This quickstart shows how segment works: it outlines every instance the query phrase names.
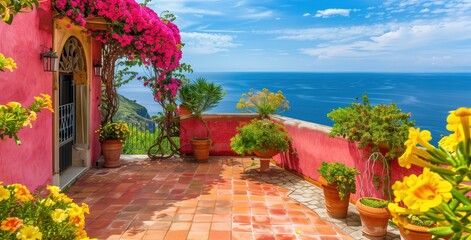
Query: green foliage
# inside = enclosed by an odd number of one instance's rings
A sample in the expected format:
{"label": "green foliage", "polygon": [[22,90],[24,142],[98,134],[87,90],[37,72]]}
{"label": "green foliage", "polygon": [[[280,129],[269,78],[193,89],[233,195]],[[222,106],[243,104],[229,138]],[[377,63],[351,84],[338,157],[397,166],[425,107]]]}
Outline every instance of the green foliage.
{"label": "green foliage", "polygon": [[403,113],[393,102],[389,105],[381,104],[376,106],[372,106],[369,101],[366,93],[362,98],[362,103],[352,103],[349,107],[335,109],[326,115],[335,122],[329,136],[340,136],[348,139],[353,142],[358,142],[359,148],[371,147],[370,152],[378,152],[380,145],[386,144],[390,151],[384,156],[390,160],[402,154],[404,142],[408,139],[408,129],[415,126],[415,121],[409,121],[410,114]]}
{"label": "green foliage", "polygon": [[374,208],[386,208],[388,205],[389,201],[381,199],[367,198],[360,198],[359,201],[364,205]]}
{"label": "green foliage", "polygon": [[[154,132],[147,130],[140,129],[136,128],[132,128],[132,131],[130,137],[126,138],[123,150],[123,154],[146,154],[149,148],[156,143],[156,141],[160,134],[158,130]],[[164,153],[168,154],[171,153],[170,148],[167,144],[163,143],[162,145]],[[173,137],[175,142],[179,143],[179,137]]]}
{"label": "green foliage", "polygon": [[423,219],[418,216],[410,214],[411,215],[408,215],[407,219],[410,224],[418,226],[429,227],[435,224],[435,221],[428,219]]}
{"label": "green foliage", "polygon": [[289,100],[288,102],[280,89],[277,93],[270,92],[267,88],[262,89],[264,90],[254,93],[254,89],[252,89],[247,93],[242,95],[242,97],[237,104],[236,108],[244,112],[254,112],[258,114],[262,118],[268,118],[268,115],[277,113],[278,114],[289,110]]}
{"label": "green foliage", "polygon": [[221,85],[217,85],[211,82],[209,82],[204,78],[197,78],[195,81],[185,84],[180,88],[179,93],[179,98],[183,106],[185,106],[195,114],[195,116],[200,117],[203,112],[210,110],[218,105],[218,103],[222,100],[226,93],[223,90]]}
{"label": "green foliage", "polygon": [[237,128],[238,133],[233,137],[231,139],[231,144],[230,142],[231,149],[237,153],[242,155],[246,153],[251,154],[255,150],[260,150],[265,151],[269,149],[275,149],[281,152],[287,151],[289,147],[289,143],[291,139],[288,134],[286,130],[283,126],[272,121],[267,119],[260,120],[258,119],[254,119],[248,124],[246,124],[241,127]]}
{"label": "green foliage", "polygon": [[116,123],[109,122],[102,126],[96,131],[99,135],[99,137],[100,141],[109,140],[120,140],[124,141],[131,133],[127,124],[125,123],[120,122]]}
{"label": "green foliage", "polygon": [[325,179],[326,179],[329,184],[337,184],[337,190],[339,191],[339,195],[341,199],[345,199],[349,193],[356,193],[355,176],[360,174],[356,168],[351,168],[342,163],[336,162],[327,163],[323,161],[321,166],[318,170],[319,174]]}

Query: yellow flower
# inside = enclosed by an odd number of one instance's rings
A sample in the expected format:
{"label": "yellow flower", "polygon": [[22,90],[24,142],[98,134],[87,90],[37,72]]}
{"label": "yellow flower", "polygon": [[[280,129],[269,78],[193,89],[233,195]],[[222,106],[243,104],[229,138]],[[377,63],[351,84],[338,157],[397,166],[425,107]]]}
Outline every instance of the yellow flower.
{"label": "yellow flower", "polygon": [[60,191],[61,191],[59,187],[55,186],[48,185],[47,188],[47,190],[49,190],[51,195],[54,195],[60,193]]}
{"label": "yellow flower", "polygon": [[33,199],[33,197],[30,193],[30,192],[24,185],[18,184],[14,184],[10,185],[15,187],[14,192],[14,196],[19,200],[23,202],[27,202]]}
{"label": "yellow flower", "polygon": [[59,223],[65,220],[68,216],[64,210],[62,209],[55,209],[51,214],[51,216],[53,220],[54,221],[58,223]]}
{"label": "yellow flower", "polygon": [[404,178],[403,185],[393,185],[394,193],[396,197],[395,201],[402,200],[407,207],[412,210],[417,210],[421,212],[425,212],[439,205],[443,200],[447,201],[452,198],[451,192],[450,192],[453,187],[451,183],[441,178],[437,173],[431,172],[429,168],[424,168],[423,173],[416,178],[414,174],[408,178]]}
{"label": "yellow flower", "polygon": [[443,148],[447,151],[452,153],[455,152],[458,145],[463,139],[460,138],[458,134],[454,133],[447,136],[443,137],[438,143],[439,146]]}
{"label": "yellow flower", "polygon": [[21,104],[17,102],[11,101],[13,102],[8,102],[7,105],[12,108],[20,108],[21,106]]}
{"label": "yellow flower", "polygon": [[423,159],[428,159],[430,156],[427,152],[422,149],[418,148],[415,146],[409,146],[405,151],[402,156],[399,157],[398,160],[399,165],[408,169],[410,168],[412,164],[423,167],[431,167],[431,164]]}
{"label": "yellow flower", "polygon": [[14,217],[9,217],[7,218],[1,222],[0,229],[0,230],[14,232],[20,228],[24,227],[23,226],[23,222],[21,219]]}
{"label": "yellow flower", "polygon": [[25,227],[21,229],[19,233],[17,234],[16,238],[22,240],[41,240],[42,238],[42,233],[40,232],[38,227],[30,226],[25,226]]}
{"label": "yellow flower", "polygon": [[33,121],[37,120],[37,116],[36,112],[32,111],[31,111],[29,115],[29,119]]}
{"label": "yellow flower", "polygon": [[405,144],[408,147],[412,146],[416,146],[418,144],[430,150],[435,149],[435,147],[428,142],[432,139],[430,131],[426,130],[420,131],[420,128],[409,128],[409,137]]}
{"label": "yellow flower", "polygon": [[10,191],[2,186],[0,184],[0,201],[2,201],[10,198]]}
{"label": "yellow flower", "polygon": [[89,206],[85,203],[82,203],[81,207],[83,212],[87,214],[90,214],[89,210]]}

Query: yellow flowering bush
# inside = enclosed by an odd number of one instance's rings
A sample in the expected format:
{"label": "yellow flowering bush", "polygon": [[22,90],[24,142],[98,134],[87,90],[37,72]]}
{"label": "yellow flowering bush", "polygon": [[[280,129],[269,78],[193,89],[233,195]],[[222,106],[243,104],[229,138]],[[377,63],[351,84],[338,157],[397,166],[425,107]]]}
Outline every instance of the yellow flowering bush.
{"label": "yellow flowering bush", "polygon": [[254,112],[258,114],[262,118],[267,118],[271,114],[278,114],[289,110],[289,103],[286,99],[281,90],[276,93],[270,92],[266,87],[260,92],[254,92],[254,89],[252,89],[247,93],[242,95],[242,97],[237,104],[236,107],[238,110],[242,110],[244,112]]}
{"label": "yellow flowering bush", "polygon": [[29,106],[25,108],[20,103],[16,102],[9,102],[5,105],[0,105],[0,139],[4,139],[5,136],[7,136],[14,139],[17,144],[21,144],[21,142],[17,135],[18,132],[25,126],[33,127],[31,122],[37,120],[37,113],[41,112],[41,110],[46,109],[53,112],[52,103],[50,96],[46,94],[42,94],[39,96],[34,97],[35,101]]}
{"label": "yellow flowering bush", "polygon": [[89,209],[87,204],[83,203],[79,206],[70,198],[66,195],[60,192],[59,188],[55,186],[47,186],[48,193],[44,198],[31,194],[29,190],[24,186],[20,184],[3,185],[0,181],[0,239],[20,239],[24,240],[55,239],[89,239],[85,230],[85,219],[84,214],[89,214]]}
{"label": "yellow flowering bush", "polygon": [[129,136],[130,136],[131,132],[127,124],[126,123],[118,122],[116,123],[110,122],[101,127],[96,131],[99,135],[99,137],[100,141],[109,140],[119,140],[123,141]]}
{"label": "yellow flowering bush", "polygon": [[[3,72],[5,68],[11,72],[13,72],[14,71],[12,70],[17,68],[15,61],[11,58],[10,57],[6,58],[3,54],[0,53],[0,72]],[[0,0],[1,3],[2,0]]]}
{"label": "yellow flowering bush", "polygon": [[341,200],[347,199],[350,193],[356,193],[355,176],[361,174],[357,169],[353,167],[353,168],[349,167],[342,163],[336,162],[322,162],[321,166],[317,170],[322,177],[330,184],[337,184],[337,189],[339,193],[339,196]]}
{"label": "yellow flowering bush", "polygon": [[470,131],[471,108],[459,108],[449,113],[447,129],[452,132],[449,136],[446,136],[439,141],[439,147],[435,147],[428,142],[432,139],[429,131],[410,127],[408,139],[405,143],[406,149],[404,153],[398,160],[400,165],[407,168],[416,165],[424,168],[422,174],[418,176],[414,174],[404,177],[403,182],[397,181],[392,187],[395,196],[394,203],[390,203],[388,207],[393,217],[393,221],[401,227],[408,222],[406,216],[413,216],[424,221],[432,221],[436,223],[434,227],[428,230],[435,236],[440,237],[452,235],[451,240],[460,239],[471,239],[471,200],[469,196],[471,189],[470,181],[471,173],[471,154]]}

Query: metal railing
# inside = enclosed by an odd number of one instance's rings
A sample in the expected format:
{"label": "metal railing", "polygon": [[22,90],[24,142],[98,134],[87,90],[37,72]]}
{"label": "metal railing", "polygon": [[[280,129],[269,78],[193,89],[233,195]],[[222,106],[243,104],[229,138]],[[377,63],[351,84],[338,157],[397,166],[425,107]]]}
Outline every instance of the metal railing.
{"label": "metal railing", "polygon": [[126,139],[123,150],[123,154],[147,154],[147,151],[152,144],[154,144],[159,134],[158,129],[155,123],[150,121],[148,122],[126,122],[126,123],[131,131],[131,135]]}

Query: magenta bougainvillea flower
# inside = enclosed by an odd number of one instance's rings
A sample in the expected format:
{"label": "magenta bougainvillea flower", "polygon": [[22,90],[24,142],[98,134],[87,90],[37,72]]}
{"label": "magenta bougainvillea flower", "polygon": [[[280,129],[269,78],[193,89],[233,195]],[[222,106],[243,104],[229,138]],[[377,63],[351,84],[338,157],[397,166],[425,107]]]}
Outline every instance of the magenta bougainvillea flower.
{"label": "magenta bougainvillea flower", "polygon": [[[141,58],[144,64],[153,65],[162,71],[161,79],[163,79],[166,73],[177,67],[182,56],[180,32],[177,26],[170,21],[161,19],[153,10],[145,6],[142,6],[133,0],[53,0],[53,6],[60,16],[68,16],[75,24],[85,27],[87,19],[97,17],[103,17],[108,23],[107,30],[87,29],[89,34],[97,40],[104,43],[115,43],[124,48],[129,56]],[[169,84],[169,90],[173,89],[175,85]]]}

